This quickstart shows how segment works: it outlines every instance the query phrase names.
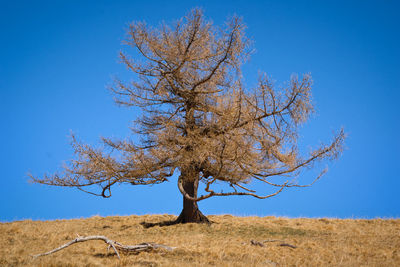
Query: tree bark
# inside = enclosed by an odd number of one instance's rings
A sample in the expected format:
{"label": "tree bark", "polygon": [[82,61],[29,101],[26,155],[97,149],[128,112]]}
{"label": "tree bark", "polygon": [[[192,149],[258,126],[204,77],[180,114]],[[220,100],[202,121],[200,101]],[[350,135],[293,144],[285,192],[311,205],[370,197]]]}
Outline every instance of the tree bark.
{"label": "tree bark", "polygon": [[[183,195],[183,208],[179,216],[176,221],[176,223],[210,223],[207,217],[199,210],[197,202],[186,198]],[[199,181],[199,173],[194,170],[185,170],[187,171],[182,171],[181,175],[183,175],[183,187],[186,193],[192,197],[197,198],[197,193]]]}

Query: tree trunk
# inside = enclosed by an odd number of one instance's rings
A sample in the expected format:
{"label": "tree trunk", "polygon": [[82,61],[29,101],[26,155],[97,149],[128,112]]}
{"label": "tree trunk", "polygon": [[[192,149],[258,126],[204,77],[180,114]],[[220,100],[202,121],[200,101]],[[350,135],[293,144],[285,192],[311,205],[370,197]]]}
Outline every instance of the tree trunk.
{"label": "tree trunk", "polygon": [[[183,196],[183,208],[179,216],[176,221],[176,223],[187,223],[191,222],[196,223],[210,223],[206,216],[202,214],[198,207],[197,202],[188,199]],[[198,173],[191,171],[186,171],[180,174],[184,176],[183,183],[183,187],[186,192],[192,197],[197,198],[197,191],[199,182]]]}
{"label": "tree trunk", "polygon": [[[186,198],[183,195],[183,208],[180,215],[175,222],[178,223],[187,223],[191,222],[198,223],[210,223],[206,216],[203,215],[198,208],[197,202]],[[179,179],[182,179],[182,185],[184,190],[190,197],[197,198],[197,193],[199,181],[199,177],[200,173],[195,167],[195,162],[191,162],[193,163],[188,166],[186,166],[181,169],[181,173]],[[194,128],[196,124],[194,116],[194,112],[193,103],[189,102],[186,105],[186,112],[185,117],[186,127],[184,135],[188,135]],[[193,151],[193,147],[191,145],[185,146],[185,150],[189,152]]]}

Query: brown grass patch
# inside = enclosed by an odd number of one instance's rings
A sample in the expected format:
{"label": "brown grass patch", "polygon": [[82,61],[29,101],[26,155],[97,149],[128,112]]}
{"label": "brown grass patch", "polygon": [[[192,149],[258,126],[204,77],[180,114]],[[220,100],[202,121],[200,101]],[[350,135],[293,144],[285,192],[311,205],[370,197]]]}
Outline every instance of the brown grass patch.
{"label": "brown grass patch", "polygon": [[[93,217],[86,219],[43,221],[34,221],[28,220],[0,224],[0,266],[214,266],[363,266],[400,266],[400,220],[390,220],[376,219],[372,220],[330,219],[292,219],[273,217],[235,217],[230,215],[208,216],[214,223],[210,226],[203,224],[188,224],[144,229],[139,222],[158,222],[175,219],[170,215],[146,215],[140,216]],[[127,245],[132,245],[144,242],[153,242],[178,248],[171,252],[161,250],[133,255],[122,255],[119,261],[111,250],[107,251],[105,244],[99,241],[92,241],[76,244],[54,254],[32,260],[31,255],[48,251],[75,238],[76,234],[83,235],[104,235],[109,238]],[[264,247],[250,245],[250,240],[262,241],[269,239],[279,239],[298,248],[283,247],[275,242],[267,242]]]}

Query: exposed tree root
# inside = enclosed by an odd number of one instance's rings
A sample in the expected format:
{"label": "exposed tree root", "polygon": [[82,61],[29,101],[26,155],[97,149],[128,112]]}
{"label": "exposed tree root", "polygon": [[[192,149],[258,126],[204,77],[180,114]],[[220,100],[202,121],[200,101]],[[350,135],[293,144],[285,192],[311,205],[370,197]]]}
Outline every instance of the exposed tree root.
{"label": "exposed tree root", "polygon": [[184,211],[182,211],[180,215],[174,220],[158,222],[157,223],[145,222],[144,221],[140,223],[144,228],[150,228],[156,226],[160,226],[160,227],[186,223],[204,223],[210,225],[212,222],[204,215],[198,210],[196,216],[192,216],[195,218],[191,220],[186,219],[184,215]]}
{"label": "exposed tree root", "polygon": [[194,213],[189,213],[185,211],[185,209],[182,210],[180,214],[176,220],[176,223],[202,223],[211,224],[211,222],[209,220],[197,207],[192,211]]}
{"label": "exposed tree root", "polygon": [[52,254],[65,248],[71,245],[76,243],[83,242],[91,240],[100,240],[104,242],[109,245],[108,248],[112,247],[119,259],[120,255],[118,251],[128,253],[134,253],[136,254],[145,251],[149,251],[160,248],[168,250],[172,250],[175,248],[159,244],[153,243],[143,243],[136,245],[130,246],[132,245],[124,245],[115,241],[111,240],[104,236],[90,236],[84,237],[78,236],[77,238],[59,247],[47,252],[39,254],[33,255],[31,256],[35,258]]}

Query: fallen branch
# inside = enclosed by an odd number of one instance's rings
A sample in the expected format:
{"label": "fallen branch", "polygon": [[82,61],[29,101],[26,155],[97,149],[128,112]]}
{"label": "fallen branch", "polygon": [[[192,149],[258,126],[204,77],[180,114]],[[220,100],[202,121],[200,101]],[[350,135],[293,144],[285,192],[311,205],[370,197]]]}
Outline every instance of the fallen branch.
{"label": "fallen branch", "polygon": [[111,240],[104,236],[90,236],[84,237],[78,236],[77,238],[57,248],[50,251],[31,256],[35,258],[48,255],[54,253],[63,249],[71,245],[76,243],[83,242],[91,240],[100,240],[104,242],[109,245],[108,248],[109,250],[111,246],[119,259],[120,257],[118,251],[129,253],[139,253],[145,251],[149,251],[160,248],[168,250],[172,250],[175,248],[159,244],[153,243],[143,243],[136,245],[131,246],[129,245],[124,245],[115,241]]}
{"label": "fallen branch", "polygon": [[250,241],[251,245],[257,246],[264,247],[264,244],[260,242],[255,240],[252,240]]}
{"label": "fallen branch", "polygon": [[272,240],[266,240],[259,242],[261,241],[251,240],[250,239],[250,244],[256,246],[264,247],[264,243],[271,242],[282,242],[278,245],[281,246],[286,246],[292,248],[297,248],[296,246],[283,242],[285,241],[279,240],[274,239]]}
{"label": "fallen branch", "polygon": [[286,243],[281,243],[280,246],[286,246],[292,248],[298,248],[296,246]]}

